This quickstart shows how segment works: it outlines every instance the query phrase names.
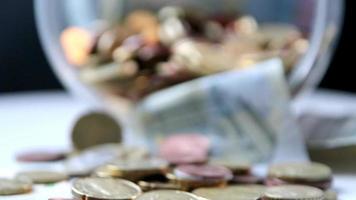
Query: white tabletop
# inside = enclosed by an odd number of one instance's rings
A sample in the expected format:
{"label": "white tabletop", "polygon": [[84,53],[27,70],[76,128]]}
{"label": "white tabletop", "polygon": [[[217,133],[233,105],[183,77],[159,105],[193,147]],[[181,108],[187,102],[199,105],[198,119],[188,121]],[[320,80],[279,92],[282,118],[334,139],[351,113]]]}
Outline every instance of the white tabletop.
{"label": "white tabletop", "polygon": [[[13,158],[16,153],[25,149],[36,147],[46,147],[62,149],[69,149],[71,144],[69,137],[70,129],[74,120],[82,113],[86,111],[90,108],[89,104],[75,99],[63,92],[43,92],[39,93],[25,93],[4,95],[0,95],[0,159],[0,176],[8,176],[14,173],[20,168]],[[339,193],[341,200],[351,200],[356,199],[356,175],[347,174],[345,175],[336,175],[334,186]],[[8,199],[29,199],[23,196],[22,198],[9,197]],[[0,197],[1,200],[5,197]]]}

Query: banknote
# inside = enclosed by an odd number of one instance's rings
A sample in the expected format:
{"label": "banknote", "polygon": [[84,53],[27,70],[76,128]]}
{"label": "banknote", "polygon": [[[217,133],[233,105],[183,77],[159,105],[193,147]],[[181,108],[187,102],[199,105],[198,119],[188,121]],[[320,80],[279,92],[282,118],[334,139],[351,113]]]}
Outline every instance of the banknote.
{"label": "banknote", "polygon": [[[156,149],[159,142],[169,134],[184,133],[190,132],[205,134],[212,142],[212,152],[213,156],[237,157],[251,161],[259,161],[271,158],[276,150],[286,144],[280,145],[278,141],[282,140],[288,145],[293,144],[298,150],[290,148],[282,151],[300,152],[301,158],[304,155],[300,133],[290,112],[290,101],[289,92],[285,78],[282,63],[279,59],[272,59],[245,70],[226,72],[205,77],[178,85],[168,89],[160,91],[150,96],[137,106],[135,114],[145,132],[144,136],[150,149]],[[290,142],[280,138],[288,135]],[[295,160],[300,156],[294,156]]]}

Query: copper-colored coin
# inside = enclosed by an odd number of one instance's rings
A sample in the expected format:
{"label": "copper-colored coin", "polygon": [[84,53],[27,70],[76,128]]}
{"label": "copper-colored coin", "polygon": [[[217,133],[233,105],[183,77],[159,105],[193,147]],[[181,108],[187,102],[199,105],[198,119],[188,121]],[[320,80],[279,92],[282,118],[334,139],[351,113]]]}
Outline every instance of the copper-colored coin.
{"label": "copper-colored coin", "polygon": [[62,32],[61,37],[60,39],[63,50],[68,62],[76,66],[81,66],[87,64],[89,57],[90,52],[94,42],[94,35],[88,30],[83,28],[77,27],[69,27]]}
{"label": "copper-colored coin", "polygon": [[117,121],[112,117],[106,113],[98,112],[91,112],[80,117],[76,122],[72,130],[72,142],[74,146],[77,150],[82,150],[96,145],[110,143],[121,142],[121,128]]}
{"label": "copper-colored coin", "polygon": [[173,164],[200,163],[206,161],[208,153],[210,146],[210,142],[208,138],[202,135],[196,134],[177,134],[168,137],[161,142],[159,152],[160,150],[160,156],[168,161]]}

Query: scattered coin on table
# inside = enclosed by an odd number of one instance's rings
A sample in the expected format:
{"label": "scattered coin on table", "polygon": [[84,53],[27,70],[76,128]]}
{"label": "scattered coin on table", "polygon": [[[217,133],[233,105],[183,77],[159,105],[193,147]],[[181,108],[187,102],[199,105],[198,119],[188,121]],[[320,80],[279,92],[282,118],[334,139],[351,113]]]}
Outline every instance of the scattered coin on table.
{"label": "scattered coin on table", "polygon": [[137,196],[141,194],[141,190],[139,186],[134,183],[133,182],[121,179],[101,178],[95,178],[80,178],[73,181],[72,188],[72,193],[74,197],[79,199],[94,200],[102,199],[109,200],[128,200],[136,198]]}
{"label": "scattered coin on table", "polygon": [[7,195],[14,195],[27,193],[32,191],[32,182],[27,179],[18,179],[20,178],[12,179],[8,179],[0,178],[0,196]]}
{"label": "scattered coin on table", "polygon": [[33,183],[38,184],[43,184],[54,183],[66,180],[68,179],[68,177],[65,173],[54,171],[37,170],[33,170],[31,171],[25,171],[17,173],[16,177],[21,178],[23,178],[31,180]]}

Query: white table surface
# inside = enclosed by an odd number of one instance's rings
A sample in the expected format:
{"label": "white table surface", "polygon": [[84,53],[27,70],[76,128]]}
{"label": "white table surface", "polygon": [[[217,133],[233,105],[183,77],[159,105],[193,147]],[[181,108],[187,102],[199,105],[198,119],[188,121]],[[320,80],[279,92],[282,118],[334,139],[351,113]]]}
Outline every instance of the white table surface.
{"label": "white table surface", "polygon": [[[36,93],[25,93],[0,95],[0,176],[10,176],[23,167],[18,165],[14,159],[14,155],[18,152],[29,148],[38,147],[46,147],[62,149],[70,149],[70,144],[69,133],[74,120],[82,113],[90,109],[90,104],[75,99],[63,92],[38,92]],[[336,175],[334,183],[334,187],[339,193],[340,200],[356,200],[356,175],[346,174],[344,175]],[[0,197],[0,199],[18,200],[19,199],[34,199],[34,197],[24,196],[18,197]],[[64,185],[59,185],[56,191],[60,194]],[[40,199],[45,199],[43,194]]]}

